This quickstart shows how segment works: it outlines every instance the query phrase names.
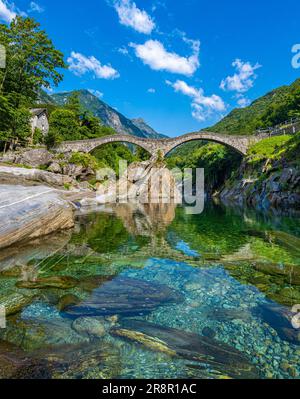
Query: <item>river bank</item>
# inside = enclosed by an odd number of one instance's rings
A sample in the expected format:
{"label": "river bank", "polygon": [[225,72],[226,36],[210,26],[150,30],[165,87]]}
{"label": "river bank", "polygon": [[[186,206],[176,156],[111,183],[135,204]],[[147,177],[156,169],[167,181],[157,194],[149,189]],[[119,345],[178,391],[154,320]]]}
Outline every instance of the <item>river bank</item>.
{"label": "river bank", "polygon": [[[0,210],[3,222],[10,216],[10,223],[3,223],[0,233],[0,247],[7,247],[17,242],[42,236],[53,232],[71,228],[74,224],[73,210],[77,207],[90,207],[102,203],[114,202],[116,188],[111,185],[101,185],[96,179],[97,168],[88,156],[83,155],[75,156],[71,154],[62,155],[51,152],[43,148],[37,148],[5,153],[0,159],[0,199],[2,203]],[[215,198],[225,204],[232,204],[263,209],[277,209],[283,212],[290,210],[300,211],[300,167],[293,157],[284,155],[274,159],[265,158],[253,160],[253,152],[243,160],[239,168],[226,182],[224,186],[215,193]],[[154,201],[165,201],[171,192],[170,201],[176,202],[180,195],[180,188],[164,163],[153,161],[130,164],[127,175],[121,177],[117,185],[117,189],[123,199],[130,197],[130,201],[143,203],[150,195],[155,196]],[[161,187],[157,177],[159,175],[169,182]],[[258,152],[254,154],[261,156],[262,152],[260,147]],[[268,152],[271,145],[267,142]]]}
{"label": "river bank", "polygon": [[265,209],[274,208],[284,210],[292,209],[300,211],[300,168],[292,164],[285,164],[283,167],[277,163],[271,164],[267,173],[264,165],[253,170],[244,162],[238,172],[236,177],[227,181],[222,189],[216,195],[223,202],[237,204],[241,206],[244,205]]}

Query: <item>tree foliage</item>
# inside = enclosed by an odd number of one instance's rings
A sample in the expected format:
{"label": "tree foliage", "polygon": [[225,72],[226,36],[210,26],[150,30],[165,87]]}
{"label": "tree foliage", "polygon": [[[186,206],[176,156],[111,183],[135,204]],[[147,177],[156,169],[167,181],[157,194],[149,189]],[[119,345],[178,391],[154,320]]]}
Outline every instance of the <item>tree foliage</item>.
{"label": "tree foliage", "polygon": [[209,129],[214,132],[228,134],[245,135],[254,134],[257,129],[263,129],[283,123],[293,117],[300,117],[300,79],[299,79],[289,86],[283,86],[254,101],[251,105],[245,108],[236,109],[214,126]]}
{"label": "tree foliage", "polygon": [[182,146],[170,156],[167,160],[168,167],[171,168],[179,167],[180,169],[189,168],[195,169],[196,168],[203,168],[205,173],[205,186],[207,191],[211,192],[219,188],[224,182],[241,163],[241,156],[237,152],[219,144],[209,143],[204,142],[200,143],[193,142]]}
{"label": "tree foliage", "polygon": [[25,18],[18,16],[8,25],[0,24],[0,44],[5,46],[6,52],[6,69],[0,69],[0,131],[3,136],[11,136],[15,138],[23,138],[29,136],[28,127],[30,118],[28,113],[30,104],[37,100],[38,92],[42,87],[48,88],[52,85],[56,85],[62,80],[63,76],[58,69],[65,67],[62,53],[55,48],[45,31],[41,30],[39,24],[31,18]]}

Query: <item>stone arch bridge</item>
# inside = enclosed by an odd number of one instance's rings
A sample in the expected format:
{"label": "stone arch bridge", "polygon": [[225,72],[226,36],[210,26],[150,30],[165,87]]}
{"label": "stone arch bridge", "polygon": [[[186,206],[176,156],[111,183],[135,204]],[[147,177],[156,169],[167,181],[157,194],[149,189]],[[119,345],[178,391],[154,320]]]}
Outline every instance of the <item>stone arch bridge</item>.
{"label": "stone arch bridge", "polygon": [[164,157],[174,149],[179,146],[185,143],[196,140],[205,140],[225,145],[235,150],[244,156],[247,152],[249,146],[261,140],[264,137],[256,136],[232,136],[202,131],[200,132],[187,134],[176,138],[162,139],[155,139],[141,138],[125,134],[120,134],[102,137],[100,138],[75,141],[70,141],[62,142],[56,149],[57,152],[65,153],[70,152],[78,152],[89,153],[102,145],[114,143],[127,143],[136,145],[148,151],[153,157],[157,157],[159,153]]}

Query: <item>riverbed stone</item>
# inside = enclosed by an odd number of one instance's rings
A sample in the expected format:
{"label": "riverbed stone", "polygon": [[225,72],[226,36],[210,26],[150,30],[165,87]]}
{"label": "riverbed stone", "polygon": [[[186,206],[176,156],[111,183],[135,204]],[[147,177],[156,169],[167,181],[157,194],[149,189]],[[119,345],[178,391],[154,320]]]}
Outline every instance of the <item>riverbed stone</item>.
{"label": "riverbed stone", "polygon": [[94,276],[80,277],[79,284],[80,288],[84,290],[85,291],[90,292],[97,288],[98,288],[104,283],[113,279],[115,277],[113,276],[107,275],[109,276],[103,275],[96,275]]}
{"label": "riverbed stone", "polygon": [[0,341],[0,379],[51,379],[52,377],[51,370],[48,363],[46,359],[37,359],[31,358],[23,351],[14,345],[4,341]]}
{"label": "riverbed stone", "polygon": [[81,301],[80,298],[73,294],[67,294],[59,298],[57,305],[58,310],[61,311],[62,311],[69,306],[78,304]]}
{"label": "riverbed stone", "polygon": [[21,293],[15,292],[0,298],[0,306],[4,308],[6,316],[9,316],[17,313],[27,306],[32,303],[32,302],[35,297],[35,295],[25,295]]}
{"label": "riverbed stone", "polygon": [[172,357],[179,357],[203,364],[211,364],[218,370],[224,372],[234,378],[254,378],[258,376],[256,369],[240,351],[224,343],[219,342],[212,338],[201,336],[197,334],[158,325],[138,320],[124,320],[119,327],[111,329],[111,334],[118,337],[144,346],[151,350],[162,352]]}
{"label": "riverbed stone", "polygon": [[85,335],[93,336],[99,338],[101,338],[106,335],[108,322],[107,324],[107,321],[106,323],[104,318],[94,317],[80,317],[73,322],[72,327],[77,333]]}
{"label": "riverbed stone", "polygon": [[66,289],[74,288],[78,284],[78,280],[72,277],[68,276],[58,276],[54,277],[51,277],[39,278],[35,280],[31,281],[20,281],[16,283],[17,288],[34,289],[45,289],[49,288]]}
{"label": "riverbed stone", "polygon": [[71,317],[90,316],[94,316],[99,315],[103,316],[118,315],[133,315],[146,314],[159,307],[165,304],[182,302],[183,300],[181,293],[167,286],[152,282],[119,276],[110,281],[106,282],[92,292],[91,296],[86,300],[77,305],[65,308],[65,313]]}

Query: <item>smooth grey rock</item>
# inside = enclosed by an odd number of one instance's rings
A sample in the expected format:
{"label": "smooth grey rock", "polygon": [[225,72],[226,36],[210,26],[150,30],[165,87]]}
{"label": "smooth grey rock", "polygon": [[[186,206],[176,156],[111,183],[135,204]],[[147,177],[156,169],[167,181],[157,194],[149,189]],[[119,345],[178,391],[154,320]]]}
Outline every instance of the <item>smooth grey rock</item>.
{"label": "smooth grey rock", "polygon": [[29,187],[19,186],[0,185],[0,249],[10,246],[18,242],[46,235],[58,230],[68,229],[74,226],[73,214],[74,210],[73,206],[67,201],[63,199],[58,191],[44,186]]}
{"label": "smooth grey rock", "polygon": [[11,162],[15,163],[34,167],[47,166],[53,161],[54,155],[47,150],[42,148],[43,149],[37,149],[23,150],[15,152],[9,152],[3,155],[2,160],[4,162]]}
{"label": "smooth grey rock", "polygon": [[37,169],[29,169],[17,167],[0,166],[0,184],[8,184],[15,185],[19,184],[23,185],[37,183],[41,183],[56,187],[64,187],[65,184],[75,184],[75,182],[72,178],[68,176],[60,175]]}

